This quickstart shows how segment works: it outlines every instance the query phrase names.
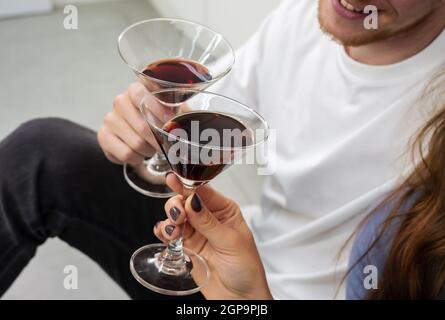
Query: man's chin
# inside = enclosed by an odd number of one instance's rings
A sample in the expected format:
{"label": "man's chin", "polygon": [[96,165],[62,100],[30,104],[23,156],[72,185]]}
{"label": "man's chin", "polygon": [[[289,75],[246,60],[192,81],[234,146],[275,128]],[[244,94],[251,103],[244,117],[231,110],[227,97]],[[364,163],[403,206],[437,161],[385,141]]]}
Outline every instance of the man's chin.
{"label": "man's chin", "polygon": [[344,46],[353,47],[357,47],[366,45],[381,41],[388,38],[389,34],[385,32],[381,31],[377,32],[373,31],[366,32],[361,34],[349,35],[344,32],[329,28],[320,21],[320,26],[321,30],[333,40],[340,44]]}
{"label": "man's chin", "polygon": [[[344,46],[356,47],[365,45],[384,40],[390,36],[388,33],[382,30],[366,30],[355,24],[350,26],[344,25],[343,20],[335,21],[325,7],[320,4],[318,11],[318,19],[321,30],[335,41]],[[358,32],[357,28],[361,29]]]}
{"label": "man's chin", "polygon": [[340,44],[344,46],[351,46],[353,47],[366,45],[380,40],[387,36],[382,34],[382,32],[371,31],[363,32],[359,34],[351,34],[350,30],[342,30],[338,25],[332,26],[324,19],[323,15],[319,13],[318,19],[321,30],[333,40]]}

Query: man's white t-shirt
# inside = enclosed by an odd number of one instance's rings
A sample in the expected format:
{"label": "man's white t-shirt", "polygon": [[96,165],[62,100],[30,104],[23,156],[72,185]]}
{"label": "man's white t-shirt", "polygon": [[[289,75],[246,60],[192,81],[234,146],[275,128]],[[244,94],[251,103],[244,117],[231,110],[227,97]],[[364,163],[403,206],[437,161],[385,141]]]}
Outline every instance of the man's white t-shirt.
{"label": "man's white t-shirt", "polygon": [[210,88],[254,107],[263,115],[277,134],[276,172],[266,178],[261,207],[249,223],[254,234],[266,271],[268,280],[273,296],[278,299],[321,299],[344,298],[343,288],[336,294],[345,271],[349,250],[337,260],[341,248],[363,218],[384,194],[394,187],[407,164],[403,156],[410,138],[431,113],[431,109],[418,100],[427,82],[445,63],[445,31],[420,53],[402,62],[385,66],[370,66],[353,61],[341,46],[320,30],[317,17],[317,1],[313,0],[286,1],[267,18],[258,31],[237,54],[237,61],[231,73],[214,87]]}

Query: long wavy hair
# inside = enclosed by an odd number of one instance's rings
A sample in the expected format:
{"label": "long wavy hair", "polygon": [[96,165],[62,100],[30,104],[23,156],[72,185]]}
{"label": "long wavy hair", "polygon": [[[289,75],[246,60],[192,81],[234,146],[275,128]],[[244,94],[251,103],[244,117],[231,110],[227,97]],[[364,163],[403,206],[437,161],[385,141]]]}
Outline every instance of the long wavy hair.
{"label": "long wavy hair", "polygon": [[[444,95],[445,83],[445,69],[442,69],[433,79],[426,89],[421,100],[434,104],[436,110],[424,126],[415,136],[410,144],[413,163],[415,167],[411,174],[374,209],[360,225],[359,230],[377,212],[384,207],[392,207],[391,211],[378,230],[376,237],[367,250],[352,266],[348,272],[368,254],[376,245],[386,232],[392,232],[390,248],[383,269],[379,273],[378,289],[369,291],[367,299],[436,299],[445,285],[445,99]],[[415,203],[406,209],[407,201],[413,202],[413,198]],[[396,222],[397,229],[393,230]]]}

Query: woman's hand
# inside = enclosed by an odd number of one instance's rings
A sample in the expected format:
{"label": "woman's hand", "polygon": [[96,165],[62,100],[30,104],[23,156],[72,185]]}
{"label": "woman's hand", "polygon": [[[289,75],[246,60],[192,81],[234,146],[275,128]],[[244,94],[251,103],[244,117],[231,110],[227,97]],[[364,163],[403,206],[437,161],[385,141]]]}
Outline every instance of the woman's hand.
{"label": "woman's hand", "polygon": [[[203,295],[208,299],[272,299],[267,283],[264,270],[251,232],[242,216],[238,205],[234,202],[216,191],[209,186],[203,186],[194,194],[186,199],[181,194],[171,198],[164,204],[168,219],[158,223],[154,228],[154,233],[161,241],[166,242],[179,237],[186,217],[184,237],[184,246],[205,258],[210,268],[211,276],[209,282],[202,290]],[[169,174],[167,178],[168,185],[178,193],[182,193],[182,186],[174,174]],[[195,279],[198,283],[200,279]]]}

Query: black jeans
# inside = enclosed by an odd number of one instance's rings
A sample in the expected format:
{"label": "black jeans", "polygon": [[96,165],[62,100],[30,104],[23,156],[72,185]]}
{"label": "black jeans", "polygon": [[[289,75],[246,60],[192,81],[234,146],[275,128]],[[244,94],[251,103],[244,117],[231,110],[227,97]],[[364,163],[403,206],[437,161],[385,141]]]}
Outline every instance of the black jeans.
{"label": "black jeans", "polygon": [[[153,227],[156,222],[165,218],[164,209],[165,200],[147,197],[133,190],[123,178],[122,167],[111,163],[106,159],[97,142],[95,132],[65,120],[52,118],[33,120],[22,125],[0,143],[0,296],[6,291],[34,255],[38,246],[49,237],[58,237],[90,257],[95,261],[134,299],[161,299],[170,298],[153,292],[141,286],[132,276],[129,269],[129,258],[136,249],[145,244],[159,242],[152,233]],[[199,299],[204,298],[200,293],[186,298]]]}

